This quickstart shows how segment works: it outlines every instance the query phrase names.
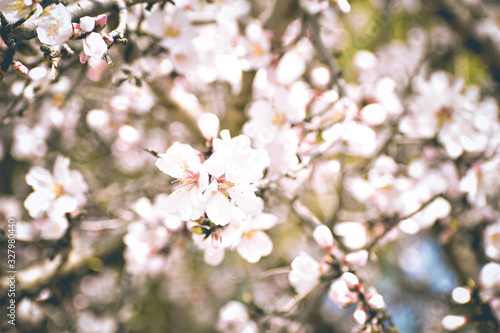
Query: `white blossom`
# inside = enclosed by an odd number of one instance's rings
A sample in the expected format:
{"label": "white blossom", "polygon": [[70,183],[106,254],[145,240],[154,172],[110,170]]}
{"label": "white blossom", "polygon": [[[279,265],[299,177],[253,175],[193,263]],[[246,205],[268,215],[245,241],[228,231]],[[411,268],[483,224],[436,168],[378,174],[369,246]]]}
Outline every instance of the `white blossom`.
{"label": "white blossom", "polygon": [[202,193],[208,186],[208,175],[201,162],[199,153],[190,146],[176,142],[169,148],[165,154],[160,154],[156,166],[163,172],[178,180],[178,186],[166,201],[164,206],[167,213],[176,214],[184,221],[197,219],[203,214],[205,201]]}
{"label": "white blossom", "polygon": [[290,283],[295,289],[299,295],[305,295],[309,293],[315,286],[319,284],[319,280],[321,275],[320,267],[319,263],[308,254],[304,252],[300,252],[299,256],[296,257],[292,262],[291,266],[292,270],[290,272],[288,276]]}
{"label": "white blossom", "polygon": [[247,136],[243,135],[233,138],[230,137],[229,131],[225,130],[220,133],[221,139],[213,139],[213,145],[214,153],[203,165],[213,178],[212,182],[209,189],[211,197],[208,200],[206,211],[208,216],[213,223],[220,225],[226,225],[229,221],[231,217],[231,204],[235,204],[245,212],[250,212],[257,207],[258,201],[255,192],[257,189],[254,184],[262,177],[264,168],[269,165],[269,158],[266,151],[262,149],[252,149],[250,146],[250,140]]}
{"label": "white blossom", "polygon": [[77,170],[69,171],[69,165],[70,161],[67,157],[58,156],[55,162],[53,174],[43,168],[38,166],[32,167],[26,176],[26,182],[33,187],[34,191],[25,200],[24,205],[32,217],[41,217],[45,211],[50,217],[58,218],[66,213],[72,213],[85,204],[86,200],[85,192],[87,191],[87,185],[84,180],[82,174]]}
{"label": "white blossom", "polygon": [[37,21],[37,34],[39,39],[43,44],[52,45],[60,45],[67,41],[73,35],[73,27],[71,21],[71,16],[66,7],[62,4],[57,4],[45,9],[49,12],[49,16],[41,16]]}

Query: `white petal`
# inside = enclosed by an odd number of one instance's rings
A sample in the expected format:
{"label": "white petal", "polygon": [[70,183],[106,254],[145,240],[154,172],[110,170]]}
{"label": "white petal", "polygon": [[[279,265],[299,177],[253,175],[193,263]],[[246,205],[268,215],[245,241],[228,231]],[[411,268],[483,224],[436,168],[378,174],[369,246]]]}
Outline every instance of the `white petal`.
{"label": "white petal", "polygon": [[204,201],[203,197],[199,191],[194,188],[188,191],[181,188],[174,191],[165,201],[163,207],[167,213],[171,214],[175,214],[184,221],[186,221],[199,218],[202,215],[204,206]]}
{"label": "white petal", "polygon": [[183,178],[185,170],[184,165],[181,160],[173,156],[170,156],[166,154],[159,154],[160,158],[156,161],[155,165],[163,172],[174,178],[178,178],[179,179]]}
{"label": "white petal", "polygon": [[31,168],[29,172],[26,176],[26,182],[30,185],[36,190],[43,188],[47,189],[51,188],[54,182],[53,178],[50,172],[43,168],[38,166],[36,166]]}
{"label": "white petal", "polygon": [[254,192],[258,189],[256,187],[248,185],[237,185],[233,187],[228,189],[227,191],[233,202],[245,212],[252,212],[257,208],[259,203],[258,200]]}
{"label": "white petal", "polygon": [[205,139],[209,141],[216,137],[217,137],[219,128],[219,120],[217,116],[215,114],[211,113],[204,113],[199,117],[198,122],[198,128],[199,126],[201,132]]}
{"label": "white petal", "polygon": [[30,215],[35,218],[39,217],[49,208],[51,201],[50,194],[50,190],[41,189],[34,192],[29,195],[26,199],[24,203],[25,208],[27,209]]}
{"label": "white petal", "polygon": [[53,210],[49,213],[50,216],[57,217],[62,216],[66,213],[68,213],[72,212],[77,208],[77,204],[78,204],[75,198],[71,197],[72,196],[65,195],[56,200]]}
{"label": "white petal", "polygon": [[189,169],[194,168],[200,164],[200,158],[197,151],[187,144],[182,144],[176,141],[166,152],[167,155],[176,157],[184,163],[185,167]]}
{"label": "white petal", "polygon": [[206,208],[206,212],[210,220],[214,223],[218,225],[226,225],[230,222],[232,212],[231,205],[228,199],[222,194],[219,192],[209,200]]}
{"label": "white petal", "polygon": [[[37,34],[40,41],[41,42],[48,45],[60,45],[67,41],[73,35],[73,27],[71,21],[71,16],[65,6],[61,4],[59,4],[52,7],[49,16],[42,16],[37,21]],[[58,30],[54,32],[56,28]]]}
{"label": "white petal", "polygon": [[275,226],[278,221],[278,217],[272,214],[265,213],[261,213],[261,214],[251,220],[250,222],[253,229],[266,230],[267,230]]}
{"label": "white petal", "polygon": [[61,156],[58,156],[55,161],[54,166],[53,173],[55,182],[59,184],[64,184],[64,181],[68,178],[69,170],[69,166],[70,162],[69,158]]}
{"label": "white petal", "polygon": [[95,19],[88,16],[86,16],[81,18],[80,19],[80,28],[85,32],[90,32],[94,29],[95,25]]}
{"label": "white petal", "polygon": [[250,235],[244,235],[236,250],[237,250],[238,254],[246,260],[251,263],[255,263],[259,261],[262,256],[266,256],[272,252],[273,245],[271,239],[263,232],[258,231],[253,233]]}

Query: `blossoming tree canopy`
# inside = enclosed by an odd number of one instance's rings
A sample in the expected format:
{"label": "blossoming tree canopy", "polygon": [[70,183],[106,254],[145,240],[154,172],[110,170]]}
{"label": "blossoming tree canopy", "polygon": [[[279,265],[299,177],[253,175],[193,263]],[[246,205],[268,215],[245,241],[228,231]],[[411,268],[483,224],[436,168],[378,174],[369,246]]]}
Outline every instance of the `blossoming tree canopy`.
{"label": "blossoming tree canopy", "polygon": [[1,332],[273,332],[409,333],[450,331],[500,333],[500,94],[499,3],[485,0],[272,0],[168,0],[77,0],[56,2],[47,0],[0,0],[0,249],[9,269],[1,272],[0,298],[12,305],[0,321]]}

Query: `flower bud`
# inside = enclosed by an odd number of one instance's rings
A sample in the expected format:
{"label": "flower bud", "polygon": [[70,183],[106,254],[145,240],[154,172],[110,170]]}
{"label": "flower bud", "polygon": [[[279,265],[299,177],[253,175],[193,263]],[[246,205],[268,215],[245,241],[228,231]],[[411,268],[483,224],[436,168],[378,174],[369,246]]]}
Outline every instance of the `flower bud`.
{"label": "flower bud", "polygon": [[95,19],[95,23],[97,26],[101,26],[104,27],[106,25],[107,21],[107,16],[106,14],[102,14],[96,17],[98,18]]}
{"label": "flower bud", "polygon": [[378,310],[383,308],[385,305],[385,303],[382,295],[378,294],[373,294],[375,295],[370,296],[367,301],[369,306],[373,309],[374,309]]}
{"label": "flower bud", "polygon": [[350,290],[349,289],[346,283],[343,279],[338,279],[334,282],[333,282],[329,290],[328,296],[330,300],[336,304],[340,307],[348,307],[354,304],[358,301],[358,295]]}
{"label": "flower bud", "polygon": [[218,117],[214,114],[210,113],[204,113],[199,117],[198,122],[198,127],[199,127],[202,134],[205,139],[210,142],[213,138],[217,137],[219,129],[219,121]]}
{"label": "flower bud", "polygon": [[331,231],[327,226],[323,225],[316,227],[313,233],[313,236],[315,240],[327,253],[331,254],[333,253],[334,245],[334,241],[333,236]]}
{"label": "flower bud", "polygon": [[360,325],[366,324],[365,323],[367,319],[367,315],[362,306],[358,306],[356,310],[354,311],[353,316],[354,320]]}
{"label": "flower bud", "polygon": [[84,31],[85,32],[89,32],[93,31],[96,22],[95,19],[92,18],[88,16],[86,16],[81,18],[80,19],[80,29]]}
{"label": "flower bud", "polygon": [[101,35],[102,39],[106,42],[107,45],[110,45],[114,43],[114,39],[108,34],[106,33],[102,33]]}
{"label": "flower bud", "polygon": [[214,249],[218,249],[220,246],[222,242],[222,236],[219,231],[218,231],[211,233],[212,238],[211,240],[211,244]]}
{"label": "flower bud", "polygon": [[25,65],[18,61],[14,60],[12,63],[14,69],[23,75],[27,75],[29,71],[28,72],[28,68]]}
{"label": "flower bud", "polygon": [[344,280],[348,288],[352,290],[356,290],[358,289],[360,285],[359,280],[357,277],[357,276],[350,272],[346,272],[342,274],[341,279]]}

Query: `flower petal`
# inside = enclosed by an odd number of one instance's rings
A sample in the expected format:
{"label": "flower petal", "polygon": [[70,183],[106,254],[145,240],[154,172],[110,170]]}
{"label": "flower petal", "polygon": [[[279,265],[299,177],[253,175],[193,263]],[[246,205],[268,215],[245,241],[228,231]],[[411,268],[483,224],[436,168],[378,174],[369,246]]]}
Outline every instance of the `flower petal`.
{"label": "flower petal", "polygon": [[49,216],[54,217],[58,217],[62,216],[66,213],[70,213],[72,212],[77,208],[78,204],[76,199],[68,195],[65,195],[56,200],[53,209],[49,212]]}
{"label": "flower petal", "polygon": [[223,226],[228,224],[231,218],[231,212],[232,214],[231,206],[230,202],[224,195],[218,192],[213,197],[209,199],[206,209],[206,212],[209,218],[213,223]]}
{"label": "flower petal", "polygon": [[43,188],[47,189],[51,188],[54,182],[52,175],[49,171],[39,166],[36,166],[31,168],[29,172],[26,176],[26,180],[27,184],[32,186],[35,191]]}
{"label": "flower petal", "polygon": [[30,194],[26,199],[24,203],[25,208],[27,209],[30,215],[35,218],[41,217],[42,213],[46,211],[50,206],[51,203],[50,190],[42,188]]}
{"label": "flower petal", "polygon": [[183,178],[185,170],[184,165],[180,159],[166,154],[159,154],[160,158],[156,161],[155,165],[163,172],[170,176],[178,179]]}

